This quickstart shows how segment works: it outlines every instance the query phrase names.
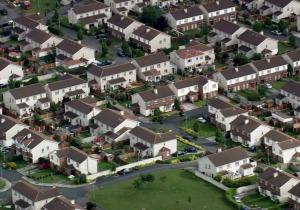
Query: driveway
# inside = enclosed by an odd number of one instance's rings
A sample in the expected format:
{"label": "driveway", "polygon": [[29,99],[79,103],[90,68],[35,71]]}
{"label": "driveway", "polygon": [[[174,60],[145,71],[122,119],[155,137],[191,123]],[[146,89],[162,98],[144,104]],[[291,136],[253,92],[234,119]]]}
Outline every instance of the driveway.
{"label": "driveway", "polygon": [[199,108],[199,107],[194,104],[190,103],[183,103],[182,106],[184,110],[185,111],[189,111]]}
{"label": "driveway", "polygon": [[7,5],[6,1],[2,0],[0,0],[0,9],[6,9],[8,11],[8,15],[4,16],[0,16],[0,24],[7,23],[7,22],[20,16],[18,8],[12,8]]}

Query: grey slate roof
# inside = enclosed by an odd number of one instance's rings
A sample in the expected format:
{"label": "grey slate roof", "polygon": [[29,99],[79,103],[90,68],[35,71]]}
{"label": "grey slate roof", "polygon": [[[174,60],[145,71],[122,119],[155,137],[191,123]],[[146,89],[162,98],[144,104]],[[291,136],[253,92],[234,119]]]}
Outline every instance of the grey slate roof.
{"label": "grey slate roof", "polygon": [[47,93],[46,92],[44,88],[41,84],[37,83],[35,84],[34,84],[22,87],[17,88],[9,91],[15,99],[19,99],[24,98],[31,96]]}

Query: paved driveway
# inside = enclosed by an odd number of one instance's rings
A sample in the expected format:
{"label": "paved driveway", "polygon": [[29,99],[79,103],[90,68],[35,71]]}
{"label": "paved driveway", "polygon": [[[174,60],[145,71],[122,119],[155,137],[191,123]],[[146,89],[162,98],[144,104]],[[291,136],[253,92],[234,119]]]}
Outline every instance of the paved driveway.
{"label": "paved driveway", "polygon": [[184,111],[189,111],[199,108],[199,107],[194,104],[190,103],[184,103],[182,104]]}

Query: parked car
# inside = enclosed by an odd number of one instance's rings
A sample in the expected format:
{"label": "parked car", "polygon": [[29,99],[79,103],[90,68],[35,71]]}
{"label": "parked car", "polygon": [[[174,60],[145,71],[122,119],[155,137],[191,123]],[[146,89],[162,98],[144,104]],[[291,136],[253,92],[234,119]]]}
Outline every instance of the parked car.
{"label": "parked car", "polygon": [[132,172],[132,169],[125,168],[127,169],[123,169],[117,172],[118,175],[124,175],[128,174]]}
{"label": "parked car", "polygon": [[117,54],[117,55],[121,57],[125,57],[126,56],[123,51],[122,49],[118,49]]}
{"label": "parked car", "polygon": [[281,36],[282,34],[282,33],[276,30],[270,32],[272,33],[272,34],[277,36]]}
{"label": "parked car", "polygon": [[106,39],[109,37],[105,34],[99,34],[94,37],[97,39]]}
{"label": "parked car", "polygon": [[0,9],[0,15],[4,15],[3,16],[8,14],[8,11],[5,9]]}
{"label": "parked car", "polygon": [[185,148],[185,152],[190,153],[196,153],[197,151],[197,149],[193,147],[187,147],[189,148]]}
{"label": "parked car", "polygon": [[268,83],[264,85],[269,89],[272,89],[272,85]]}
{"label": "parked car", "polygon": [[187,153],[184,151],[178,151],[172,156],[176,157],[185,155]]}
{"label": "parked car", "polygon": [[194,139],[190,136],[183,136],[181,137],[189,141],[192,141]]}
{"label": "parked car", "polygon": [[202,123],[206,123],[208,121],[202,117],[199,117],[197,120]]}

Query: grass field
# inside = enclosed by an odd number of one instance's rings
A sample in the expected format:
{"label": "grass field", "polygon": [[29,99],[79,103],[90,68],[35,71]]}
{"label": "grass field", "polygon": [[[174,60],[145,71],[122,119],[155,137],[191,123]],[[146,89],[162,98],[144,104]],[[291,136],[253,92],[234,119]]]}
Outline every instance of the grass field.
{"label": "grass field", "polygon": [[135,189],[132,184],[133,180],[126,181],[102,188],[88,194],[88,198],[102,207],[109,210],[139,210],[143,209],[148,210],[199,210],[205,209],[207,210],[211,209],[218,210],[229,210],[234,209],[225,199],[225,193],[211,185],[201,180],[190,173],[182,170],[168,170],[154,173],[155,179],[153,183],[146,184],[142,189]]}
{"label": "grass field", "polygon": [[[180,128],[187,133],[194,136],[204,137],[208,137],[215,136],[216,132],[217,129],[210,123],[201,123],[199,122],[195,119],[187,119],[189,120],[185,120],[181,123]],[[194,131],[194,124],[197,123],[198,125],[198,132]]]}
{"label": "grass field", "polygon": [[26,14],[27,13],[35,13],[40,12],[43,16],[45,12],[50,12],[54,10],[56,5],[56,0],[31,0],[31,8],[28,10],[24,10]]}
{"label": "grass field", "polygon": [[255,194],[247,196],[242,199],[243,203],[244,203],[249,206],[252,207],[268,208],[278,206],[276,205],[279,205],[274,202],[268,197],[264,197],[258,194]]}

